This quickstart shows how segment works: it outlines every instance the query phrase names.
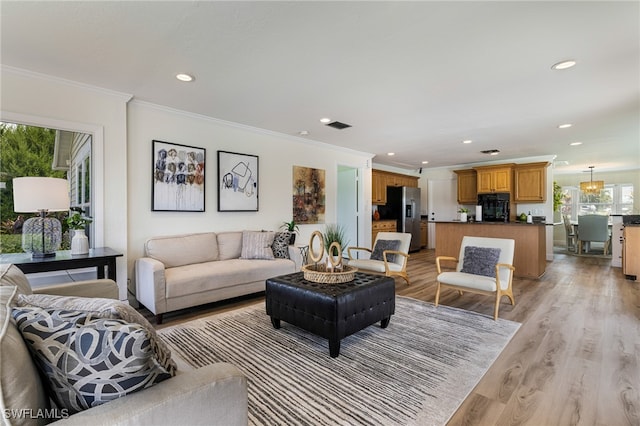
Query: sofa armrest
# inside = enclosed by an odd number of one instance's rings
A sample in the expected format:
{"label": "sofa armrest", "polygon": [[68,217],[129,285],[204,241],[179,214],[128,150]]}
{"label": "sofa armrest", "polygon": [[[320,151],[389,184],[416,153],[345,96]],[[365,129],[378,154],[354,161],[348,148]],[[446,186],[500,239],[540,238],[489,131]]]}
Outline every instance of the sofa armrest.
{"label": "sofa armrest", "polygon": [[218,363],[180,373],[174,377],[148,388],[73,415],[51,424],[58,426],[87,425],[164,425],[213,425],[246,426],[248,422],[247,387],[247,379],[238,368],[228,363]]}
{"label": "sofa armrest", "polygon": [[62,296],[68,296],[85,297],[98,298],[119,299],[119,294],[118,287],[116,282],[110,279],[97,279],[93,280],[79,281],[42,287],[32,290],[36,294],[46,294]]}
{"label": "sofa armrest", "polygon": [[136,299],[154,314],[158,315],[167,311],[166,296],[166,289],[165,266],[163,263],[155,259],[147,257],[136,259],[135,266],[136,290]]}

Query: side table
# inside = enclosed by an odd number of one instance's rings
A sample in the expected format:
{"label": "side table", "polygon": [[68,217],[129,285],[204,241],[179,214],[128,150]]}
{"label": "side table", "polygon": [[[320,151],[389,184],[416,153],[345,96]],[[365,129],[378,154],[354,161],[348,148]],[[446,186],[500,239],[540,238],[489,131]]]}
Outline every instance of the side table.
{"label": "side table", "polygon": [[13,253],[0,255],[0,264],[13,264],[19,268],[24,274],[92,267],[96,267],[98,279],[109,278],[116,282],[116,258],[124,255],[107,247],[96,248],[90,249],[89,254],[83,255],[71,255],[70,250],[56,252],[56,256],[54,257],[39,259],[32,259],[31,254],[27,253]]}

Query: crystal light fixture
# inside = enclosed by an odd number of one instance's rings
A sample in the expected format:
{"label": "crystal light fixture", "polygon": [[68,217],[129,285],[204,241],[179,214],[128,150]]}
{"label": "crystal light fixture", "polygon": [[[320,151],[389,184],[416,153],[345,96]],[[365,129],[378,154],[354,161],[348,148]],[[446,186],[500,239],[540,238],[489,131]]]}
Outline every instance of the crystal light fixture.
{"label": "crystal light fixture", "polygon": [[599,192],[604,189],[604,181],[600,180],[594,181],[593,178],[593,172],[594,166],[589,166],[591,174],[591,179],[587,182],[580,182],[580,190],[585,193],[592,194],[600,193]]}
{"label": "crystal light fixture", "polygon": [[54,257],[61,244],[61,225],[58,219],[46,216],[49,211],[68,211],[70,201],[67,180],[63,179],[46,177],[21,177],[13,179],[14,211],[22,213],[39,213],[39,217],[33,217],[26,220],[23,225],[22,232],[22,247],[25,252],[32,254],[32,258],[39,258]]}

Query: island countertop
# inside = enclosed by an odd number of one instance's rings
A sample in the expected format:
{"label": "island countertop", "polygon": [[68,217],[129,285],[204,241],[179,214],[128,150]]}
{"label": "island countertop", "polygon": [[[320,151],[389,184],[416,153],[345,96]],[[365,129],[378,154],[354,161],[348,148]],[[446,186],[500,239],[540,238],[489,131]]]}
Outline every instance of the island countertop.
{"label": "island countertop", "polygon": [[496,225],[494,226],[511,225],[541,226],[545,226],[548,224],[545,222],[539,222],[529,223],[517,221],[513,222],[492,222],[486,221],[462,222],[458,220],[452,220],[448,221],[430,221],[433,223],[449,223],[467,225]]}
{"label": "island countertop", "polygon": [[538,278],[543,275],[546,269],[546,238],[545,223],[536,223],[530,224],[519,222],[478,222],[443,221],[436,222],[435,247],[435,256],[447,256],[458,257],[463,236],[471,236],[515,239],[514,264],[515,270],[514,277]]}

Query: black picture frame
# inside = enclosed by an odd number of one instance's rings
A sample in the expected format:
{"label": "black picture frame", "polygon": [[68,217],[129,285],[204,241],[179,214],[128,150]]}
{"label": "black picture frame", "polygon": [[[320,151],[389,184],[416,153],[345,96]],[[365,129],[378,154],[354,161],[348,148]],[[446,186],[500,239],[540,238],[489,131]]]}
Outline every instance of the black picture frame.
{"label": "black picture frame", "polygon": [[222,212],[259,211],[259,157],[255,155],[237,153],[225,151],[217,151],[218,157],[218,211]]}
{"label": "black picture frame", "polygon": [[156,140],[152,140],[152,211],[205,212],[205,175],[206,149],[202,148]]}

